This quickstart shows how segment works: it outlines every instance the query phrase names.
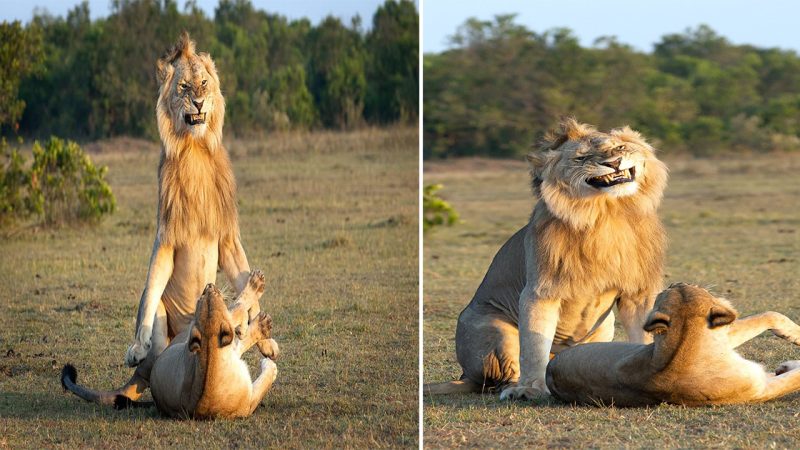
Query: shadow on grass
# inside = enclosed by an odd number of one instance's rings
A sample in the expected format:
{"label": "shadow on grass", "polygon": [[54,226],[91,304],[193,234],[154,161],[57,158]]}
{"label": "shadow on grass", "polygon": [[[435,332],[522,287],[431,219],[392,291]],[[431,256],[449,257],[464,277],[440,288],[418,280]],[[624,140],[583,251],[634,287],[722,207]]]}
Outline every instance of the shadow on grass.
{"label": "shadow on grass", "polygon": [[51,393],[35,392],[0,392],[0,417],[6,418],[27,419],[95,419],[99,417],[112,420],[140,420],[148,418],[159,418],[156,408],[132,409],[121,411],[114,410],[111,406],[98,405],[86,402],[71,394],[65,393],[60,389],[56,391]]}

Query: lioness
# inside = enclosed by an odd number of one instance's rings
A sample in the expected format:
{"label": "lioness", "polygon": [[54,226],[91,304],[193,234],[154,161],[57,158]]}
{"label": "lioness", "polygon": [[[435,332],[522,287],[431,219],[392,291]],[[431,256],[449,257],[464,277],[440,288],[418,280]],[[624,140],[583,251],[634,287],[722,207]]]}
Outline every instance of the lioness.
{"label": "lioness", "polygon": [[769,312],[737,320],[737,313],[726,300],[714,297],[707,291],[697,286],[679,283],[672,285],[658,296],[655,306],[643,329],[655,334],[655,342],[649,345],[614,342],[582,345],[559,353],[547,366],[547,385],[553,395],[566,401],[585,404],[625,406],[655,405],[664,402],[693,406],[767,401],[800,390],[800,361],[789,361],[782,364],[774,374],[765,372],[762,366],[742,357],[733,349],[767,330],[800,346],[800,327],[782,314]]}
{"label": "lioness", "polygon": [[460,381],[425,386],[428,393],[478,392],[487,388],[502,387],[501,399],[531,398],[548,392],[545,382],[545,369],[551,354],[582,343],[612,340],[614,331],[613,305],[617,306],[621,321],[631,341],[646,343],[650,338],[641,327],[661,287],[665,234],[656,213],[667,178],[666,166],[655,157],[653,149],[640,134],[626,127],[604,133],[572,119],[565,119],[559,131],[546,134],[540,149],[528,155],[534,195],[538,200],[529,223],[510,238],[498,252],[473,298],[459,317],[456,332],[456,353],[463,372]]}
{"label": "lioness", "polygon": [[[212,284],[207,285],[197,304],[193,321],[187,329],[173,340],[169,347],[158,356],[150,374],[150,387],[155,404],[163,415],[181,418],[243,417],[251,414],[268,391],[277,375],[277,368],[272,360],[278,356],[278,345],[271,337],[272,318],[262,312],[251,321],[246,334],[237,328],[264,290],[264,275],[259,272],[254,272],[247,287],[242,292],[229,311],[218,289]],[[246,364],[240,356],[255,343],[265,357],[261,361],[261,374],[253,383]],[[76,384],[76,373],[74,367],[66,366],[62,373],[62,386],[81,397],[86,398],[86,389]],[[121,395],[115,399],[115,407],[142,406]]]}
{"label": "lioness", "polygon": [[[157,123],[162,144],[161,160],[158,168],[159,192],[156,235],[145,286],[139,304],[134,341],[127,350],[125,360],[129,366],[138,366],[133,376],[125,386],[115,391],[95,393],[97,403],[112,404],[118,394],[136,400],[147,387],[151,367],[156,358],[176,335],[184,331],[193,318],[197,299],[206,285],[216,281],[217,267],[221,268],[238,293],[247,284],[250,268],[240,240],[236,199],[236,184],[226,149],[221,145],[225,108],[215,64],[207,53],[195,53],[195,44],[185,31],[178,41],[157,63],[157,78],[160,85],[156,111]],[[254,318],[260,310],[256,301],[248,319]],[[247,327],[247,319],[241,325]]]}

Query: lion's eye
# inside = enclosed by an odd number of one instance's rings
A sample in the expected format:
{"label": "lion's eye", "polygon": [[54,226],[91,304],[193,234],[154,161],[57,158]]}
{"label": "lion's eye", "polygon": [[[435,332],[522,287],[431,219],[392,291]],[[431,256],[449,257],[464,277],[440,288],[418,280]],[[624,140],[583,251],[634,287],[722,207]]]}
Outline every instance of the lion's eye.
{"label": "lion's eye", "polygon": [[583,162],[588,159],[588,156],[577,156],[579,157],[575,157],[574,160],[576,162]]}
{"label": "lion's eye", "polygon": [[190,87],[189,86],[187,83],[181,83],[180,85],[181,89],[186,90]]}
{"label": "lion's eye", "polygon": [[620,145],[614,148],[614,150],[621,151],[626,149],[626,145],[622,144],[624,145]]}
{"label": "lion's eye", "polygon": [[205,79],[203,80],[202,81],[202,86],[206,86],[207,84],[207,80]]}

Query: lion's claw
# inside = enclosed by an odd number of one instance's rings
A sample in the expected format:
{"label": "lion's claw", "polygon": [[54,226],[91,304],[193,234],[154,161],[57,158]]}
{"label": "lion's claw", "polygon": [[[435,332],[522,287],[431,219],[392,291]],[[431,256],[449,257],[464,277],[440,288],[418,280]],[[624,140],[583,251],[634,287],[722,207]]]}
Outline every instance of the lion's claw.
{"label": "lion's claw", "polygon": [[125,361],[126,365],[130,367],[134,367],[141,363],[146,357],[150,350],[151,345],[150,341],[143,343],[136,342],[128,348],[126,352]]}
{"label": "lion's claw", "polygon": [[531,385],[524,385],[520,384],[508,387],[503,390],[500,395],[500,400],[533,400],[546,395],[550,395],[549,389],[542,383],[535,382]]}
{"label": "lion's claw", "polygon": [[264,273],[260,270],[253,270],[250,275],[248,282],[251,288],[256,292],[260,294],[264,292],[265,286],[265,277]]}

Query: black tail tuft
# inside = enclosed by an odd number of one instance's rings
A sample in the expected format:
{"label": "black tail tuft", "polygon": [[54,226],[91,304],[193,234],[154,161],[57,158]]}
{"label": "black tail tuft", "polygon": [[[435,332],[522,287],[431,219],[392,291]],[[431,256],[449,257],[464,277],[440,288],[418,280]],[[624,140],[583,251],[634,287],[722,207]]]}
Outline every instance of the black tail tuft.
{"label": "black tail tuft", "polygon": [[66,364],[63,368],[61,374],[61,379],[60,377],[62,387],[65,391],[69,389],[68,388],[66,382],[67,381],[72,384],[75,384],[77,380],[77,371],[75,367],[71,364]]}

